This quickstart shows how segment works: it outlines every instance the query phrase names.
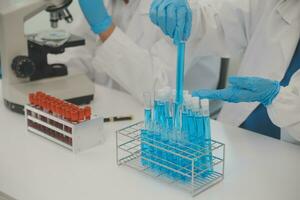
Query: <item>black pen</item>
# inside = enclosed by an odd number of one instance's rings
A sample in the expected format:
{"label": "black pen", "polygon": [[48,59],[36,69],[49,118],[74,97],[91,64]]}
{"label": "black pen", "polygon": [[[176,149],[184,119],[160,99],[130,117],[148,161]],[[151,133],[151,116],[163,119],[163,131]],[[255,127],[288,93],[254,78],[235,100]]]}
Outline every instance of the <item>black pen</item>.
{"label": "black pen", "polygon": [[124,121],[131,120],[134,118],[131,116],[113,116],[115,117],[110,117],[104,118],[104,122],[111,122]]}

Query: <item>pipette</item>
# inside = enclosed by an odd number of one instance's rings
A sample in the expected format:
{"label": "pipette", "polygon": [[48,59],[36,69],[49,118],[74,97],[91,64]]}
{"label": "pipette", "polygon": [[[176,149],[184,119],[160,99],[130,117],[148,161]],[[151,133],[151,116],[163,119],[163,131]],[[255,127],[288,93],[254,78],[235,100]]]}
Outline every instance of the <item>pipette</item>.
{"label": "pipette", "polygon": [[183,102],[183,93],[184,75],[184,71],[185,53],[185,43],[184,41],[180,41],[177,45],[177,73],[176,98],[176,103],[181,105]]}
{"label": "pipette", "polygon": [[183,101],[183,91],[184,77],[184,73],[185,53],[185,42],[183,41],[181,41],[177,43],[177,68],[176,87],[176,91],[175,108],[174,125],[176,130],[180,131],[181,127],[181,122],[180,111]]}

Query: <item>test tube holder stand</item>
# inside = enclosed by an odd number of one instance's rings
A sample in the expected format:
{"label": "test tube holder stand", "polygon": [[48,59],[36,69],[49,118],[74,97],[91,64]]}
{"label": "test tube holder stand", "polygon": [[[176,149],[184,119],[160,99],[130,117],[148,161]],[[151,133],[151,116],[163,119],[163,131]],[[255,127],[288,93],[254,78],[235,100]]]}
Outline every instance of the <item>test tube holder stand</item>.
{"label": "test tube holder stand", "polygon": [[[179,153],[177,152],[182,152],[182,148],[177,149],[178,145],[176,144],[166,145],[160,142],[152,142],[149,140],[143,140],[141,132],[144,126],[144,122],[139,122],[116,132],[116,147],[117,149],[116,154],[117,164],[120,166],[127,166],[168,184],[176,186],[187,191],[193,196],[195,196],[223,180],[224,176],[225,158],[225,144],[212,140],[210,145],[209,152],[205,149],[200,149],[193,144],[185,144],[184,148],[190,149],[188,152]],[[189,161],[187,165],[183,167],[170,162],[169,160],[165,160],[162,158],[153,157],[149,156],[143,157],[142,145],[147,145],[155,150],[159,150],[163,154],[167,154],[171,155],[176,159],[185,159]],[[203,156],[203,152],[212,156],[210,169],[212,170],[208,173],[207,168],[205,167],[196,165],[197,161]],[[170,173],[184,177],[185,181],[179,180],[169,176]],[[149,165],[155,165],[161,170],[153,170]],[[143,161],[148,163],[148,165],[143,164]]]}
{"label": "test tube holder stand", "polygon": [[[88,120],[78,123],[73,123],[48,113],[33,106],[29,105],[25,105],[25,115],[27,130],[30,132],[45,138],[66,148],[70,150],[75,153],[77,153],[95,146],[100,144],[104,142],[103,125],[103,117],[96,115],[92,115],[90,120]],[[60,124],[60,127],[55,127],[54,123]]]}

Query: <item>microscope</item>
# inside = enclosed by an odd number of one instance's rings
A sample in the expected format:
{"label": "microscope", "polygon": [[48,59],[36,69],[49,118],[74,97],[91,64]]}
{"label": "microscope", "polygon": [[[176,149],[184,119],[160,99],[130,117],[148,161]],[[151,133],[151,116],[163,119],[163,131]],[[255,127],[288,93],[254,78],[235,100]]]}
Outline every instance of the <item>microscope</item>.
{"label": "microscope", "polygon": [[[61,42],[42,40],[37,39],[37,34],[29,35],[26,36],[24,32],[24,22],[31,18],[40,12],[46,10],[50,16],[50,23],[52,28],[56,28],[59,21],[63,19],[69,23],[74,20],[67,7],[72,3],[72,0],[0,0],[0,43],[1,55],[2,77],[2,91],[5,105],[14,112],[23,113],[24,105],[28,104],[28,94],[38,91],[42,91],[58,98],[63,99],[76,104],[87,104],[94,99],[94,83],[87,77],[86,73],[67,68],[64,64],[48,64],[47,57],[48,54],[59,54],[64,53],[66,48],[74,47],[82,45],[85,45],[85,40],[75,35],[71,34],[67,35],[65,41]],[[53,35],[55,36],[61,37],[61,35]]]}

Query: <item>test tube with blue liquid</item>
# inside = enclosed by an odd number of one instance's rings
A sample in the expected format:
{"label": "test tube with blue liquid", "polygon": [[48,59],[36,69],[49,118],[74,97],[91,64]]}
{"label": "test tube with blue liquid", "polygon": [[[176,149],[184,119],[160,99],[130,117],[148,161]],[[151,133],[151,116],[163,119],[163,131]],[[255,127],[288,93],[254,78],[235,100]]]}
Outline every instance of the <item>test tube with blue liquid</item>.
{"label": "test tube with blue liquid", "polygon": [[[161,141],[161,136],[163,136],[164,128],[163,130],[164,125],[164,121],[163,120],[164,116],[163,103],[163,89],[160,89],[156,91],[155,90],[154,107],[153,114],[154,112],[153,121],[153,126],[154,124],[152,135],[152,141],[154,145],[152,153],[153,159],[151,159],[155,162],[161,163],[160,162],[162,161],[158,158],[161,158],[161,150],[155,147],[159,146],[159,142]],[[152,168],[157,171],[161,171],[162,168],[158,165],[153,163]]]}
{"label": "test tube with blue liquid", "polygon": [[182,128],[181,130],[183,134],[184,140],[187,140],[189,131],[188,121],[188,117],[190,110],[189,106],[190,102],[190,96],[188,95],[184,95],[184,102],[182,114]]}
{"label": "test tube with blue liquid", "polygon": [[149,166],[150,164],[150,162],[142,158],[146,158],[149,159],[152,152],[151,151],[151,147],[145,143],[149,142],[149,138],[151,137],[152,121],[152,103],[151,94],[149,93],[144,93],[144,102],[145,106],[144,113],[144,127],[141,131],[141,138],[142,142],[141,146],[142,160],[142,165],[145,166]]}
{"label": "test tube with blue liquid", "polygon": [[[198,98],[192,98],[187,91],[183,91],[184,71],[185,41],[177,42],[178,55],[177,53],[177,76],[176,89],[172,93],[170,88],[166,88],[155,91],[154,107],[151,111],[151,96],[145,99],[145,130],[143,130],[143,135],[147,135],[151,143],[154,147],[142,145],[142,151],[147,152],[152,156],[151,160],[160,164],[146,163],[149,167],[155,171],[166,173],[175,179],[179,179],[184,181],[188,180],[188,177],[161,166],[161,164],[165,165],[172,163],[170,167],[185,173],[186,168],[191,170],[191,163],[187,160],[175,154],[186,156],[194,151],[188,146],[188,141],[200,147],[199,151],[205,149],[204,154],[196,163],[198,167],[207,169],[203,176],[203,177],[207,176],[212,169],[211,139],[210,132],[209,105],[208,100],[201,100],[201,110],[200,107],[200,103]],[[160,149],[169,145],[176,149],[173,154]]]}
{"label": "test tube with blue liquid", "polygon": [[[171,113],[170,109],[170,105],[171,93],[172,92],[170,87],[167,87],[163,88],[160,94],[161,94],[161,114],[160,119],[162,128],[161,137],[161,141],[164,147],[168,147],[169,143],[170,133],[170,128],[168,120],[170,120]],[[160,157],[161,156],[163,161],[164,161],[163,165],[168,165],[168,161],[169,157],[168,153],[165,151],[161,151]],[[168,173],[169,170],[166,169],[168,168],[162,167],[162,171],[166,173]]]}
{"label": "test tube with blue liquid", "polygon": [[[185,156],[189,155],[188,140],[189,135],[190,131],[189,119],[188,118],[190,114],[191,110],[191,98],[192,98],[190,94],[188,94],[188,91],[184,91],[183,94],[184,97],[183,106],[181,117],[182,124],[181,133],[181,137],[179,141],[177,142],[181,143],[182,153],[183,151]],[[190,160],[182,158],[181,165],[183,168],[183,172],[185,172],[187,168],[188,169],[191,164]],[[181,180],[188,180],[188,177],[184,176],[182,176]]]}
{"label": "test tube with blue liquid", "polygon": [[205,151],[205,155],[202,158],[202,163],[201,163],[203,167],[206,171],[202,175],[204,178],[210,175],[213,170],[213,159],[211,149],[211,131],[209,113],[209,100],[207,99],[203,99],[201,100],[201,104],[203,119],[203,126],[204,124],[203,133],[203,143]]}

